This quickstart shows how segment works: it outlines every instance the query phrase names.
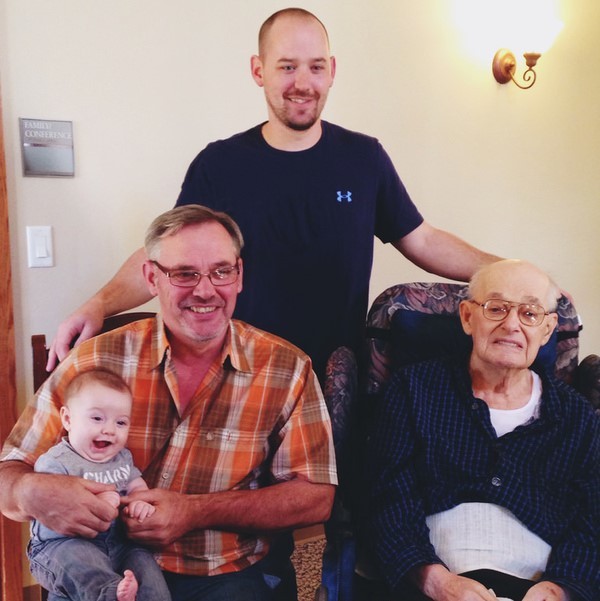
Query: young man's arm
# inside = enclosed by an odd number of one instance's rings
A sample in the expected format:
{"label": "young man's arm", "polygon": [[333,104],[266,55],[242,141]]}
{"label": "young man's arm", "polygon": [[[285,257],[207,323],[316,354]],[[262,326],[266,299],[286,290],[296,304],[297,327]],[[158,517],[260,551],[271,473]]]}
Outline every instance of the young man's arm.
{"label": "young man's arm", "polygon": [[424,221],[421,225],[404,237],[394,242],[393,245],[409,260],[424,270],[439,276],[460,281],[468,281],[480,266],[500,260],[501,258],[479,250],[451,233],[436,228]]}

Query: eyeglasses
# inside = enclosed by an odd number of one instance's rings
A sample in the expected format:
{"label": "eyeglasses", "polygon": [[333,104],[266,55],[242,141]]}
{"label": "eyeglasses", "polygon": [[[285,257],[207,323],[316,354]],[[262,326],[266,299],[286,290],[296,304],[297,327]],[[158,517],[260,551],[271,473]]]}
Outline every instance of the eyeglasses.
{"label": "eyeglasses", "polygon": [[482,307],[484,317],[493,321],[501,321],[507,318],[512,308],[516,306],[518,319],[523,325],[530,326],[537,326],[541,325],[545,317],[551,313],[547,311],[541,306],[536,304],[522,303],[518,303],[497,299],[487,299],[484,303],[480,303],[474,300],[469,301]]}
{"label": "eyeglasses", "polygon": [[178,269],[170,270],[164,267],[154,260],[149,261],[157,266],[167,277],[172,285],[178,287],[195,287],[200,281],[203,276],[208,277],[211,283],[215,286],[225,286],[236,282],[239,274],[239,265],[227,266],[222,266],[205,273],[186,269]]}

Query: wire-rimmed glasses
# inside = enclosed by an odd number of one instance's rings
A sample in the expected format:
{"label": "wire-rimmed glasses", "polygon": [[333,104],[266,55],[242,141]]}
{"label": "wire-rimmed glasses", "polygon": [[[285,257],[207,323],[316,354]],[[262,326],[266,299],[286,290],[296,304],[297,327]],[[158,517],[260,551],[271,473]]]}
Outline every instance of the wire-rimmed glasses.
{"label": "wire-rimmed glasses", "polygon": [[213,286],[224,286],[235,283],[238,278],[240,269],[238,264],[221,266],[204,273],[189,269],[169,269],[163,266],[156,260],[149,261],[157,266],[159,270],[163,272],[173,286],[182,287],[195,287],[200,281],[203,276],[208,277]]}
{"label": "wire-rimmed glasses", "polygon": [[541,325],[544,320],[545,316],[551,313],[545,310],[542,306],[530,303],[520,303],[512,302],[500,299],[489,299],[482,303],[476,301],[471,299],[470,301],[482,307],[484,317],[493,321],[503,321],[508,315],[514,306],[517,310],[517,315],[520,321],[523,325],[535,327]]}

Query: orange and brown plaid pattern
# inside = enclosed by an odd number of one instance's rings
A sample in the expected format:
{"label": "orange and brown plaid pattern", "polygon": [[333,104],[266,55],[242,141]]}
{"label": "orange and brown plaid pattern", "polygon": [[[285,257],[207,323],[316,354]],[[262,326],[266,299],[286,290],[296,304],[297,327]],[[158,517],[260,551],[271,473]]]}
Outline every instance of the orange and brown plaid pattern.
{"label": "orange and brown plaid pattern", "polygon": [[[170,357],[170,349],[160,317],[137,322],[87,341],[75,349],[59,366],[25,410],[5,443],[0,460],[16,459],[31,463],[63,436],[59,414],[64,389],[76,373],[99,365],[120,374],[130,386],[134,398],[132,420],[128,445],[149,486],[165,488],[187,494],[197,494],[229,490],[253,489],[300,475],[315,483],[337,484],[334,454],[328,413],[309,359],[291,344],[239,321],[233,321],[220,360],[211,367],[192,400],[182,412],[178,397],[176,376]],[[242,569],[262,558],[268,549],[268,538],[211,530],[195,530],[161,551],[157,558],[163,569],[184,574],[211,575]]]}

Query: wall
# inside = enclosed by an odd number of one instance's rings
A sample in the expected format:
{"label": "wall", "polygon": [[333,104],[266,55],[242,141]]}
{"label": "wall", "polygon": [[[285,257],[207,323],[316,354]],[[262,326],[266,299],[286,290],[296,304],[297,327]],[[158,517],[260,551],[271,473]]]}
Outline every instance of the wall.
{"label": "wall", "polygon": [[[144,0],[85,2],[78,0],[0,0],[0,82],[4,109],[17,343],[18,394],[21,404],[31,395],[30,334],[45,333],[51,338],[61,320],[112,275],[127,255],[139,246],[149,220],[173,204],[189,161],[210,141],[240,131],[266,118],[263,96],[249,75],[249,57],[256,49],[256,32],[266,16],[288,4],[273,0],[174,1]],[[551,50],[539,60],[539,80],[529,92],[495,84],[490,69],[492,54],[477,57],[452,15],[462,0],[306,0],[301,5],[316,12],[328,26],[339,69],[324,118],[379,137],[390,154],[413,198],[429,221],[499,255],[526,257],[550,270],[561,285],[574,296],[583,318],[582,354],[600,350],[600,324],[595,316],[600,287],[600,239],[597,234],[599,220],[600,74],[594,61],[600,54],[600,4],[592,0],[563,0],[558,4],[565,26]],[[18,117],[72,120],[74,125],[76,176],[70,179],[22,178],[18,128]],[[395,282],[430,279],[387,247],[377,244],[372,294]],[[56,266],[48,269],[26,268],[25,226],[50,224],[54,229]],[[479,29],[474,17],[468,27]]]}

